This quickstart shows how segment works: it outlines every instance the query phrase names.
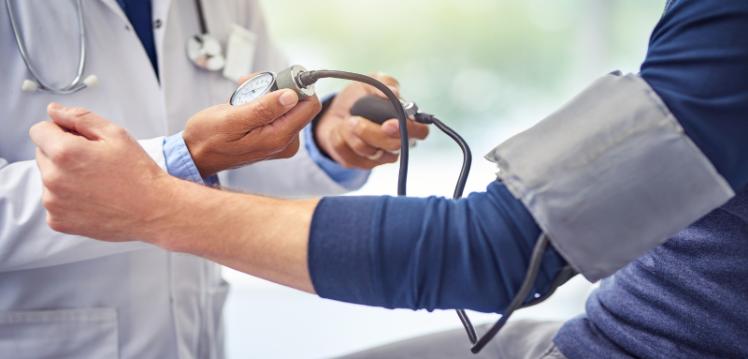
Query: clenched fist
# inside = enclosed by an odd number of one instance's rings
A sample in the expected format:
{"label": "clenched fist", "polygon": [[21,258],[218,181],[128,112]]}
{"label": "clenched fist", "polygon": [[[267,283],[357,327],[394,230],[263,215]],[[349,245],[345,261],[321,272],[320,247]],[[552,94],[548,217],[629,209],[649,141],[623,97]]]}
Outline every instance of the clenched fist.
{"label": "clenched fist", "polygon": [[136,141],[129,136],[125,130],[83,108],[66,108],[53,104],[47,109],[51,120],[35,124],[30,131],[31,140],[38,146],[36,156],[44,186],[43,203],[47,211],[47,222],[51,228],[58,231],[115,241],[137,240],[125,234],[127,229],[135,231],[141,228],[140,224],[158,221],[160,209],[165,207],[156,202],[157,196],[164,193],[162,184],[177,180],[166,173],[150,158]]}

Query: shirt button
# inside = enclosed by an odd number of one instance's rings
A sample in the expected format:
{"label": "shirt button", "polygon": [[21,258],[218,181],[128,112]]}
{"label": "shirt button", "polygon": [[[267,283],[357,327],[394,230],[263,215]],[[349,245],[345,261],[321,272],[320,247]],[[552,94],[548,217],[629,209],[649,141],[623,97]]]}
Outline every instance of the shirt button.
{"label": "shirt button", "polygon": [[156,19],[153,24],[155,29],[159,29],[161,28],[163,24],[161,19]]}

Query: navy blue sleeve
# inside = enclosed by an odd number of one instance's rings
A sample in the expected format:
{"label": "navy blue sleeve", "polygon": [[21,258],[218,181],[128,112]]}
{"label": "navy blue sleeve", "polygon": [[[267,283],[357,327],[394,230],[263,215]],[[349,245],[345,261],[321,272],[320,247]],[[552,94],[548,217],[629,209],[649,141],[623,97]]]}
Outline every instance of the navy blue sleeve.
{"label": "navy blue sleeve", "polygon": [[[502,312],[514,296],[524,278],[532,250],[541,232],[529,212],[500,182],[493,182],[485,192],[472,194],[466,199],[383,197],[338,197],[324,198],[317,207],[313,218],[309,242],[309,267],[315,291],[324,298],[388,308],[433,309],[469,309],[486,312]],[[545,293],[565,261],[551,247],[545,254],[542,270],[536,282],[536,293]]]}
{"label": "navy blue sleeve", "polygon": [[715,166],[718,171],[737,192],[748,184],[748,1],[726,0],[674,0],[653,32],[647,57],[641,68],[641,75],[660,96],[684,128],[687,134]]}

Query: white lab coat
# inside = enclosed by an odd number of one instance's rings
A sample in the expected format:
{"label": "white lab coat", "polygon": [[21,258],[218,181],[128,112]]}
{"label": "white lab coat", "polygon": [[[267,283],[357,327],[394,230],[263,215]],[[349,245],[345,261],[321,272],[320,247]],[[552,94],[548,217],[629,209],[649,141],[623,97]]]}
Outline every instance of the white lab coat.
{"label": "white lab coat", "polygon": [[[197,70],[185,56],[186,39],[199,31],[193,0],[153,0],[153,17],[164,24],[155,30],[161,86],[137,37],[115,0],[84,0],[88,52],[86,73],[98,76],[100,85],[69,96],[20,92],[20,85],[29,75],[16,48],[5,6],[0,6],[0,216],[0,358],[222,358],[221,310],[228,290],[217,265],[189,255],[168,253],[158,248],[139,243],[111,244],[54,232],[45,224],[45,213],[40,201],[42,188],[28,131],[33,124],[46,118],[46,105],[53,100],[67,105],[87,107],[129,130],[137,139],[156,139],[141,141],[149,154],[163,166],[161,136],[179,132],[193,113],[207,106],[226,102],[236,85],[218,74]],[[75,74],[78,46],[74,0],[14,0],[32,61],[46,79],[65,85]],[[287,196],[340,193],[344,190],[322,172],[303,150],[293,159],[261,163],[220,175],[223,184],[251,192]],[[203,1],[210,31],[225,44],[232,23],[240,24],[258,35],[254,69],[280,70],[287,64],[271,44],[260,9],[254,0]],[[262,346],[263,338],[245,338]]]}

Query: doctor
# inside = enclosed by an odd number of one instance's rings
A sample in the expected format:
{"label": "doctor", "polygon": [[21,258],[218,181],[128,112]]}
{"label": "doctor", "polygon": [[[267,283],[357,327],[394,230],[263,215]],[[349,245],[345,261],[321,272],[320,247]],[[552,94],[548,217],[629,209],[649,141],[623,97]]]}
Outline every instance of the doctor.
{"label": "doctor", "polygon": [[[30,126],[47,116],[47,104],[54,101],[84,106],[107,117],[133,134],[150,158],[173,175],[199,183],[219,181],[221,185],[241,190],[287,197],[340,193],[360,187],[369,175],[365,169],[396,160],[397,126],[392,123],[380,127],[358,118],[346,119],[349,105],[372,90],[357,85],[346,88],[315,118],[321,104],[315,99],[299,103],[293,94],[278,93],[261,104],[239,109],[211,105],[225,103],[239,76],[260,69],[282,69],[288,64],[271,41],[259,5],[252,0],[212,1],[12,1],[0,6],[0,55],[3,68],[0,84],[0,290],[0,358],[222,358],[221,312],[228,290],[217,265],[197,257],[172,253],[143,244],[112,245],[52,231],[46,224],[42,199],[42,183],[34,160],[35,150],[27,135]],[[189,39],[205,31],[223,44],[234,41],[240,44],[209,56],[224,56],[224,71],[215,71],[215,61],[201,64],[210,69],[199,68],[184,50]],[[249,134],[241,146],[227,147],[225,139],[204,136],[229,129]],[[75,91],[60,91],[77,72],[80,53],[85,62],[79,86]],[[314,124],[304,130],[302,150],[290,159],[257,163],[261,159],[290,157],[299,146],[297,132],[314,117]],[[274,122],[272,136],[254,136],[251,131]],[[422,126],[410,129],[418,138],[427,135]],[[251,163],[248,167],[227,171],[221,170]],[[379,77],[393,86],[398,86],[392,78]],[[20,55],[18,39],[28,53]],[[80,35],[85,41],[85,51],[80,51]]]}

